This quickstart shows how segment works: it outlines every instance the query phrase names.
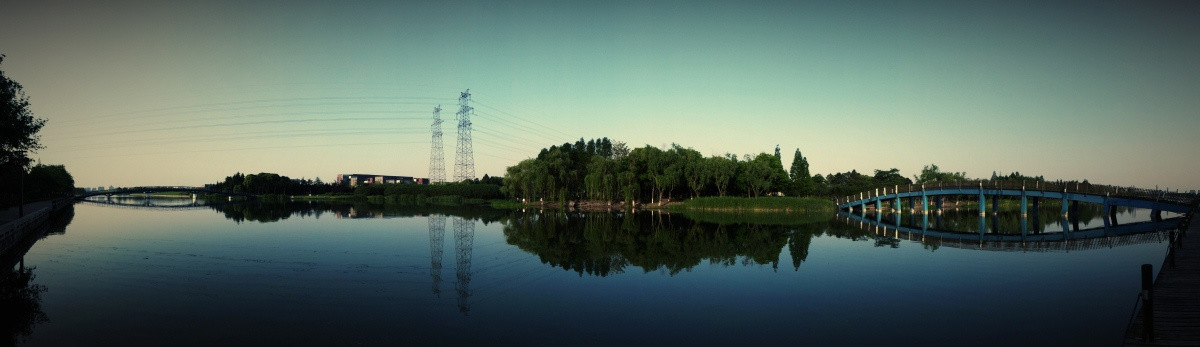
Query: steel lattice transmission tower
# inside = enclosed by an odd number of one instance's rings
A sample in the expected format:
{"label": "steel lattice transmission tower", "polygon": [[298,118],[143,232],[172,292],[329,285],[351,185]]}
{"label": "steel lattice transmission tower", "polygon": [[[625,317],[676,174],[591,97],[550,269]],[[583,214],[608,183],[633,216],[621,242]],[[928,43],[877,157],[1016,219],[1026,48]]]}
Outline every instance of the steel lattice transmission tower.
{"label": "steel lattice transmission tower", "polygon": [[446,215],[430,215],[429,220],[429,231],[431,260],[430,273],[432,281],[432,292],[440,297],[440,289],[442,266],[444,238]]}
{"label": "steel lattice transmission tower", "polygon": [[469,296],[470,296],[469,285],[471,278],[471,263],[475,221],[460,217],[454,219],[454,228],[456,252],[456,274],[457,282],[455,287],[458,295],[458,304],[460,312],[465,315],[469,313],[470,309]]}
{"label": "steel lattice transmission tower", "polygon": [[441,107],[439,105],[434,108],[432,117],[433,121],[431,126],[432,138],[429,171],[430,183],[441,183],[445,182],[445,174],[443,150],[443,142],[442,137],[443,133],[441,128],[442,120],[440,116]]}
{"label": "steel lattice transmission tower", "polygon": [[458,125],[458,137],[454,178],[458,182],[475,178],[471,131],[472,124],[470,119],[474,109],[468,105],[470,98],[470,94],[469,89],[461,93],[459,100],[460,109],[456,114]]}

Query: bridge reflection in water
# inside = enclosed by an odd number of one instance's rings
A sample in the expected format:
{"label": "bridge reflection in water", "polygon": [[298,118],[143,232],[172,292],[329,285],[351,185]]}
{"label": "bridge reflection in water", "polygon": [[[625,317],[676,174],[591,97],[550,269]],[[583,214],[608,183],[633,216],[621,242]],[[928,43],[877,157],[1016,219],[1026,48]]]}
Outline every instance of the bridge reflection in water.
{"label": "bridge reflection in water", "polygon": [[133,197],[109,197],[93,197],[77,200],[84,203],[95,204],[123,208],[172,210],[208,209],[211,203],[205,200],[194,197],[182,197],[176,198],[154,197],[147,198]]}
{"label": "bridge reflection in water", "polygon": [[943,225],[943,214],[908,214],[909,223],[903,223],[904,217],[898,213],[892,213],[886,217],[882,214],[858,214],[840,211],[837,216],[838,221],[876,235],[897,240],[908,240],[928,245],[945,246],[956,248],[996,251],[1038,252],[1083,250],[1105,248],[1133,244],[1166,242],[1168,232],[1178,227],[1181,217],[1177,217],[1117,225],[1115,216],[1106,213],[1101,216],[1105,219],[1103,226],[1080,229],[1078,219],[1060,218],[1056,225],[1061,228],[1043,228],[1035,212],[1033,219],[1021,214],[1019,230],[999,230],[1000,221],[997,215],[978,217],[978,227],[974,232],[946,230]]}

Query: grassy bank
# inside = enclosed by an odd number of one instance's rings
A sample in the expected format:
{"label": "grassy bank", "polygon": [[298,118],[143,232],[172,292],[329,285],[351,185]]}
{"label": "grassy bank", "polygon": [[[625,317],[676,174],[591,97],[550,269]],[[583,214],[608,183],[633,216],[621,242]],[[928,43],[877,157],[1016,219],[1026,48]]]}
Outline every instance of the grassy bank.
{"label": "grassy bank", "polygon": [[701,197],[687,200],[680,204],[669,206],[668,210],[675,211],[741,212],[778,212],[801,213],[826,213],[833,212],[835,208],[833,202],[825,198],[809,197],[759,197],[755,198],[733,197]]}
{"label": "grassy bank", "polygon": [[786,213],[772,212],[734,212],[712,211],[687,210],[680,213],[695,221],[725,225],[730,224],[788,225],[796,225],[825,222],[829,221],[834,215],[834,211],[824,212]]}

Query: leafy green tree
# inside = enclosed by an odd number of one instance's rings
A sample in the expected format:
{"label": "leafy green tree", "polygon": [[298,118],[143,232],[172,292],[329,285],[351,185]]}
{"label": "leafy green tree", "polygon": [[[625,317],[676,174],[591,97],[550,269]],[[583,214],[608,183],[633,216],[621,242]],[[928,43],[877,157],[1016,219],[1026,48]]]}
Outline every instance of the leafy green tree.
{"label": "leafy green tree", "polygon": [[793,193],[798,196],[807,196],[814,194],[814,187],[813,178],[809,170],[809,165],[806,158],[802,155],[799,149],[796,149],[790,170],[790,177],[793,188]]}
{"label": "leafy green tree", "polygon": [[942,172],[936,164],[929,164],[931,165],[924,166],[920,174],[915,177],[916,184],[917,183],[950,182],[967,180],[965,172]]}
{"label": "leafy green tree", "polygon": [[739,163],[742,169],[738,177],[739,183],[746,192],[748,196],[758,197],[770,191],[774,182],[781,180],[782,172],[781,164],[777,171],[775,167],[778,162],[774,156],[766,153],[761,153],[750,160]]}
{"label": "leafy green tree", "polygon": [[907,185],[912,184],[912,180],[909,179],[900,174],[898,169],[894,168],[888,170],[875,170],[875,174],[873,177],[877,187],[887,187]]}
{"label": "leafy green tree", "polygon": [[707,171],[711,172],[713,184],[717,190],[719,196],[725,196],[731,183],[736,175],[738,169],[738,165],[736,161],[736,156],[729,155],[728,157],[716,156],[712,157],[707,160]]}
{"label": "leafy green tree", "polygon": [[682,174],[682,164],[680,163],[679,154],[673,149],[667,151],[663,151],[651,146],[646,146],[650,155],[649,168],[650,173],[655,189],[657,197],[656,202],[662,204],[664,197],[669,199],[671,190],[679,184]]}
{"label": "leafy green tree", "polygon": [[678,153],[682,167],[683,177],[692,193],[692,197],[696,197],[700,196],[700,192],[707,186],[711,175],[709,169],[705,164],[705,158],[696,150],[689,148],[684,148],[676,144],[673,149]]}
{"label": "leafy green tree", "polygon": [[27,198],[36,199],[63,197],[71,196],[74,192],[74,182],[73,178],[63,165],[43,165],[39,164],[31,168],[26,178],[27,192],[26,191]]}
{"label": "leafy green tree", "polygon": [[1000,181],[1020,181],[1029,182],[1040,181],[1044,181],[1044,177],[1040,175],[1038,176],[1027,176],[1023,175],[1019,172],[1013,172],[1007,175],[994,175],[992,179]]}
{"label": "leafy green tree", "polygon": [[587,168],[588,173],[585,179],[585,184],[589,198],[598,200],[611,201],[615,199],[615,178],[617,166],[614,161],[607,159],[600,155],[594,155]]}
{"label": "leafy green tree", "polygon": [[631,151],[628,147],[624,142],[617,142],[611,145],[611,157],[615,159],[619,159],[627,157]]}
{"label": "leafy green tree", "polygon": [[826,175],[826,180],[830,188],[830,194],[836,196],[841,196],[854,194],[878,187],[872,176],[867,176],[856,171],[852,170],[853,171]]}
{"label": "leafy green tree", "polygon": [[813,184],[813,195],[826,196],[830,195],[829,189],[829,184],[825,177],[819,174],[815,174],[811,176],[811,181]]}
{"label": "leafy green tree", "polygon": [[767,192],[778,192],[783,193],[792,189],[791,182],[788,178],[788,173],[783,167],[778,144],[773,158],[775,159],[769,162],[772,173],[770,175],[771,184],[767,189]]}
{"label": "leafy green tree", "polygon": [[[32,161],[29,157],[30,153],[44,147],[40,143],[40,136],[37,134],[44,125],[47,120],[34,117],[30,109],[28,97],[23,92],[21,84],[8,78],[0,69],[0,166],[10,168],[14,167],[23,168],[27,167]],[[0,63],[3,63],[4,55],[0,54]]]}

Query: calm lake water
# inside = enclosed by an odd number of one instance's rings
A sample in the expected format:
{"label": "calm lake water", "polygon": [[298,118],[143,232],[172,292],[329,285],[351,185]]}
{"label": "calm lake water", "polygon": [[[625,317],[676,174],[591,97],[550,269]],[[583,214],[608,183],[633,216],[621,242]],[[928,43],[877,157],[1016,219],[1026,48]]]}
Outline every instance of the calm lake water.
{"label": "calm lake water", "polygon": [[[412,207],[295,203],[285,206],[234,205],[193,207],[190,200],[153,200],[154,205],[178,205],[172,208],[77,203],[23,258],[33,280],[8,282],[4,291],[23,294],[1,314],[11,339],[31,345],[181,345],[266,344],[271,345],[418,344],[625,345],[650,343],[672,345],[1119,345],[1139,289],[1139,264],[1161,264],[1167,247],[1164,232],[1110,236],[1084,241],[995,244],[899,232],[845,216],[757,216],[504,211],[485,208]],[[959,231],[963,236],[980,235],[978,214],[950,211],[938,225],[921,223],[920,217],[900,216],[901,226]],[[1019,215],[1005,214],[984,220],[984,234],[1021,235]],[[1026,222],[1028,236],[1062,233],[1056,210]],[[1093,210],[1068,230],[1103,228],[1103,219]],[[1123,226],[1149,220],[1149,211],[1122,211],[1117,218]],[[895,216],[880,216],[885,224],[895,225]],[[124,203],[141,204],[141,199],[117,199]]]}

